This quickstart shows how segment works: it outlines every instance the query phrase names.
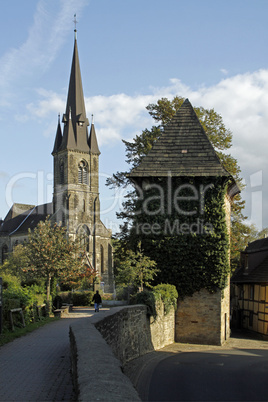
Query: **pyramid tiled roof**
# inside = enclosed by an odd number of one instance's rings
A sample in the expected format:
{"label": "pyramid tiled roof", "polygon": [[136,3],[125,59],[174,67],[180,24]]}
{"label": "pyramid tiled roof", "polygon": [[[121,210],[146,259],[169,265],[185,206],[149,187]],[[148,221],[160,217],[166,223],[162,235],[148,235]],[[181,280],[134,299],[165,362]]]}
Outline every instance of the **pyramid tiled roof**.
{"label": "pyramid tiled roof", "polygon": [[153,146],[149,153],[144,157],[139,165],[131,171],[128,177],[132,178],[139,177],[180,176],[220,176],[231,177],[229,173],[224,169],[197,116],[190,102],[187,98],[181,107],[169,123],[165,127],[163,133]]}

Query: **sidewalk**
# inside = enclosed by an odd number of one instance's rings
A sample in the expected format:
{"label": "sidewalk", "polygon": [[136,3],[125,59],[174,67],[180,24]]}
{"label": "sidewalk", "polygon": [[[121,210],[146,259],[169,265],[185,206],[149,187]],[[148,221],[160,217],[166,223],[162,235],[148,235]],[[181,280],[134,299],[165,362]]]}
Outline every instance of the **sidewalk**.
{"label": "sidewalk", "polygon": [[25,336],[17,339],[12,342],[0,347],[0,402],[13,401],[19,402],[22,401],[72,401],[72,384],[70,366],[69,324],[75,319],[87,318],[94,314],[94,309],[90,308],[75,309],[68,318],[64,318],[46,325]]}

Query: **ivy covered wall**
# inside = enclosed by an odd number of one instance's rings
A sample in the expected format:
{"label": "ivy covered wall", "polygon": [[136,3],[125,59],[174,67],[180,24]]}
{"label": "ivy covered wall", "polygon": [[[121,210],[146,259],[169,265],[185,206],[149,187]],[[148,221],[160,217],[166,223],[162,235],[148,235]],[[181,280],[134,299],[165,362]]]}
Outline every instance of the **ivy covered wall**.
{"label": "ivy covered wall", "polygon": [[140,181],[136,189],[138,197],[133,209],[133,217],[132,238],[134,242],[141,240],[143,249],[146,255],[157,262],[157,266],[160,271],[157,276],[156,283],[168,283],[176,286],[180,298],[191,295],[202,289],[207,289],[210,293],[226,287],[230,270],[229,259],[229,240],[226,216],[225,204],[228,181],[223,177],[176,178],[166,177]]}

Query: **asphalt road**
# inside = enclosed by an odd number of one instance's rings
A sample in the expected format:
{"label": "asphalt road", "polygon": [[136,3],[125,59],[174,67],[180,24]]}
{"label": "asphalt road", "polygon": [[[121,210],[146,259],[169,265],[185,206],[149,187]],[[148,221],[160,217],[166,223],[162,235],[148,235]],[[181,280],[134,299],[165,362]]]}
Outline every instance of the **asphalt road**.
{"label": "asphalt road", "polygon": [[268,342],[244,339],[231,340],[225,347],[174,344],[157,352],[153,352],[142,359],[136,359],[136,377],[135,384],[140,396],[143,401],[258,401],[268,401]]}

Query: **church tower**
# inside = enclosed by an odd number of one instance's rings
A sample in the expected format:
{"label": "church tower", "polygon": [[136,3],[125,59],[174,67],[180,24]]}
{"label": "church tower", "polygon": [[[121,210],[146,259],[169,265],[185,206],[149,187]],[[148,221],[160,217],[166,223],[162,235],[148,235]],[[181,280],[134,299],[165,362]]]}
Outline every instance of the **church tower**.
{"label": "church tower", "polygon": [[88,133],[89,122],[86,114],[77,45],[76,30],[72,63],[67,100],[65,113],[62,119],[64,125],[62,131],[59,117],[55,141],[52,154],[54,159],[54,182],[53,205],[53,215],[56,222],[60,222],[66,227],[69,234],[72,238],[79,236],[81,243],[87,254],[88,263],[100,276],[106,292],[113,292],[111,231],[107,229],[100,220],[99,183],[99,157],[100,153],[93,121],[91,122],[90,133]]}

